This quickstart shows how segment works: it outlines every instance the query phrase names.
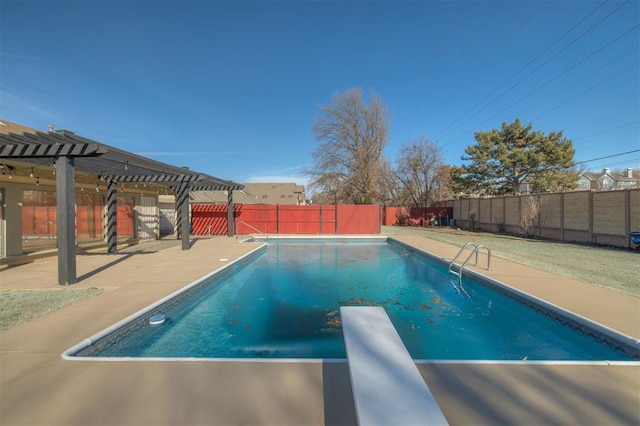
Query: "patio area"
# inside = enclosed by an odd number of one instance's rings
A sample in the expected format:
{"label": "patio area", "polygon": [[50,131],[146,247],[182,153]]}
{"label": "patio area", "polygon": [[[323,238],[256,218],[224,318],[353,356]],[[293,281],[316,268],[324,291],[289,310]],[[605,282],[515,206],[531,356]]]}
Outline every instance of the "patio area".
{"label": "patio area", "polygon": [[[105,292],[25,324],[0,332],[0,425],[256,425],[350,425],[356,422],[347,362],[327,360],[323,362],[161,361],[88,362],[63,360],[60,356],[63,350],[257,247],[260,243],[242,243],[231,237],[193,239],[191,249],[183,251],[177,244],[143,243],[112,254],[96,251],[77,255],[78,282],[70,288],[101,287]],[[521,363],[478,364],[450,363],[418,365],[419,369],[450,425],[538,424],[640,424],[640,365],[531,364]],[[492,271],[477,271],[639,339],[640,335],[640,299],[499,259],[492,259]],[[53,256],[16,267],[0,269],[0,289],[66,289],[57,284],[57,264]],[[399,235],[394,237],[450,260],[460,248],[413,235]]]}

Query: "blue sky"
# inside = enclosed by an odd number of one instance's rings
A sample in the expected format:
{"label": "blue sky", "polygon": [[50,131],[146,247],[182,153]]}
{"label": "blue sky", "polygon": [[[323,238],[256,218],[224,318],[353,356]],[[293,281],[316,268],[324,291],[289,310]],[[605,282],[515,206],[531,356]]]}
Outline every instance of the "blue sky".
{"label": "blue sky", "polygon": [[423,135],[440,145],[447,163],[460,164],[465,147],[475,143],[473,132],[489,130],[518,118],[545,133],[562,130],[574,143],[576,158],[591,170],[640,168],[640,90],[639,85],[640,1],[626,1],[314,1],[10,1],[0,0],[0,118],[46,131],[49,123],[76,134],[165,162],[238,182],[291,181],[305,183],[301,170],[314,164],[311,154],[317,143],[311,130],[319,105],[328,102],[333,94],[354,87],[375,91],[387,105],[391,118],[391,131],[385,155],[395,159],[400,145]]}

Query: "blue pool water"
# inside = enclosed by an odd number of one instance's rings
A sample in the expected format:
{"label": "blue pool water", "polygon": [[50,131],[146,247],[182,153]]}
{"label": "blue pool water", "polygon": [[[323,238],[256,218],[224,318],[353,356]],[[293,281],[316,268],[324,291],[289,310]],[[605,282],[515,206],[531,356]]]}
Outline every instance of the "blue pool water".
{"label": "blue pool water", "polygon": [[143,325],[99,350],[91,346],[77,355],[112,357],[281,358],[346,358],[338,307],[346,305],[383,305],[386,310],[413,359],[503,360],[631,360],[624,353],[534,310],[504,294],[465,278],[463,291],[449,280],[446,268],[397,244],[385,242],[349,243],[334,242],[274,243],[270,242],[268,249],[253,261],[198,291],[195,295],[161,312],[167,319],[162,325]]}

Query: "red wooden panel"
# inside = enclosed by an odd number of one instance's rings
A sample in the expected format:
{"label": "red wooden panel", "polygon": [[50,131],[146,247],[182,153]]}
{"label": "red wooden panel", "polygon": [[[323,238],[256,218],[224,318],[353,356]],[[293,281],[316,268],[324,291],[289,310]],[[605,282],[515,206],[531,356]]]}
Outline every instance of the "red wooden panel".
{"label": "red wooden panel", "polygon": [[48,231],[49,235],[57,237],[57,207],[55,206],[48,206],[47,209],[48,211],[47,216],[48,218],[47,223]]}
{"label": "red wooden panel", "polygon": [[36,206],[23,206],[22,211],[22,235],[28,237],[38,236],[37,237],[47,236],[51,237],[56,236],[57,232],[56,223],[56,206],[45,206],[40,205]]}
{"label": "red wooden panel", "polygon": [[117,233],[118,237],[133,237],[134,234],[133,209],[131,205],[117,205]]}
{"label": "red wooden panel", "polygon": [[[301,234],[310,235],[325,234],[329,235],[336,234],[336,208],[338,221],[337,234],[378,234],[380,230],[380,211],[378,205],[359,205],[341,206],[325,205],[321,206],[313,205],[309,206],[247,205],[237,205],[234,213],[236,234],[253,234],[261,232],[268,234]],[[226,205],[193,204],[192,209],[192,229],[194,234],[201,235],[210,233],[214,235],[226,235],[227,228],[226,215]]]}
{"label": "red wooden panel", "polygon": [[277,210],[278,206],[272,205],[243,205],[243,208],[235,220],[236,230],[236,234],[251,234],[258,233],[256,229],[265,234],[277,234]]}
{"label": "red wooden panel", "polygon": [[35,210],[34,206],[22,206],[22,235],[24,236],[32,234],[35,230]]}
{"label": "red wooden panel", "polygon": [[380,234],[380,209],[378,205],[339,205],[337,210],[338,220],[338,234]]}
{"label": "red wooden panel", "polygon": [[383,214],[384,218],[383,223],[386,226],[396,226],[402,224],[402,218],[409,215],[408,209],[401,207],[385,207],[383,210]]}
{"label": "red wooden panel", "polygon": [[453,209],[450,207],[432,207],[426,208],[414,207],[410,208],[396,207],[386,207],[384,210],[384,218],[383,223],[388,226],[401,225],[426,226],[433,224],[448,225],[449,221],[453,215]]}
{"label": "red wooden panel", "polygon": [[322,213],[321,228],[321,234],[332,235],[336,234],[336,212],[337,206],[333,205],[322,205],[321,208]]}
{"label": "red wooden panel", "polygon": [[76,234],[79,240],[82,239],[102,239],[103,235],[103,224],[104,220],[103,215],[103,206],[99,205],[76,205]]}
{"label": "red wooden panel", "polygon": [[280,234],[301,234],[314,235],[320,233],[320,206],[315,205],[307,206],[297,206],[288,205],[284,206],[279,206],[278,213],[278,230]]}
{"label": "red wooden panel", "polygon": [[[227,213],[227,205],[223,204],[192,204],[192,214],[191,218],[192,232],[195,235],[227,235],[228,226]],[[234,207],[234,216],[238,215],[242,208],[241,204]]]}
{"label": "red wooden panel", "polygon": [[90,211],[89,213],[90,206],[84,206],[76,205],[76,234],[79,239],[83,237],[87,237],[90,235],[89,228],[90,222]]}
{"label": "red wooden panel", "polygon": [[105,227],[104,220],[104,205],[96,205],[93,207],[94,211],[94,232],[97,238],[99,235],[102,239]]}

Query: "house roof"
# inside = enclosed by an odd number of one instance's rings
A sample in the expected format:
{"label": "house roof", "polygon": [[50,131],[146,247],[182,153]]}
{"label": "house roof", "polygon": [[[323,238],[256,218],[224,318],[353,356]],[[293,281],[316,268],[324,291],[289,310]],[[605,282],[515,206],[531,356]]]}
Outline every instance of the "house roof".
{"label": "house roof", "polygon": [[[190,191],[190,201],[197,203],[226,204],[228,201],[228,196],[226,192],[222,191]],[[233,202],[236,204],[260,204],[259,200],[255,197],[247,193],[243,190],[233,191]]]}
{"label": "house roof", "polygon": [[[13,162],[24,163],[37,167],[52,168],[52,159],[62,156],[70,156],[75,158],[75,167],[77,171],[97,176],[104,181],[129,182],[146,182],[167,185],[185,183],[189,183],[191,190],[231,190],[242,189],[243,185],[198,172],[154,160],[76,135],[72,132],[64,130],[46,133],[4,120],[0,120],[0,158]],[[12,168],[16,165],[6,163]]]}
{"label": "house roof", "polygon": [[636,170],[636,176],[632,175],[630,178],[626,172],[600,172],[596,173],[592,172],[583,172],[578,175],[584,177],[590,180],[595,181],[606,175],[610,176],[612,178],[616,181],[621,182],[639,182],[640,180],[638,170]]}
{"label": "house roof", "polygon": [[[277,204],[297,204],[304,201],[304,186],[293,183],[245,183],[245,191],[254,196],[262,203]],[[302,196],[302,200],[298,198]]]}

